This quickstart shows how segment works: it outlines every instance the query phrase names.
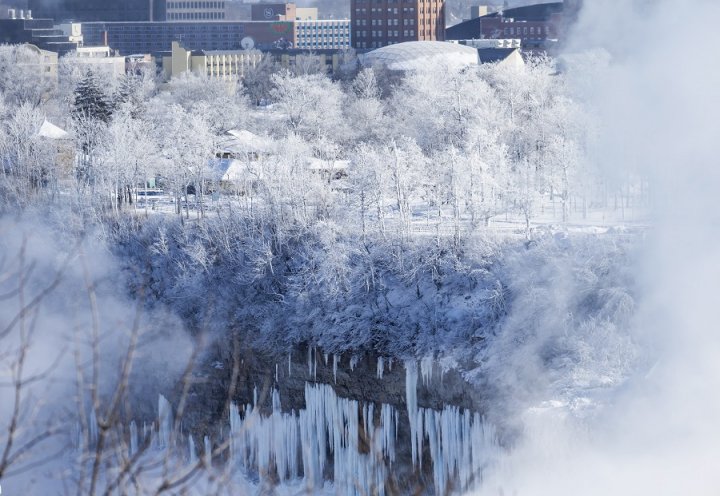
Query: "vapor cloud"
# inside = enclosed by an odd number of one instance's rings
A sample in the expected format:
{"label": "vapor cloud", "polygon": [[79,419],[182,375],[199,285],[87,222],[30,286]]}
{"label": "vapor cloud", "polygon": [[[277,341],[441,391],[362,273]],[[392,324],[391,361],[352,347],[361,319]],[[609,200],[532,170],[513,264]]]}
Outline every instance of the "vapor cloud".
{"label": "vapor cloud", "polygon": [[[644,251],[635,268],[642,295],[638,317],[628,332],[643,351],[644,359],[623,386],[607,393],[590,418],[578,418],[568,408],[548,403],[529,410],[524,416],[524,442],[505,459],[487,482],[483,494],[554,495],[639,495],[717,494],[720,478],[717,470],[720,404],[720,334],[717,330],[720,314],[717,297],[720,292],[720,260],[717,255],[720,227],[716,198],[720,176],[716,118],[720,105],[717,95],[720,69],[708,52],[720,45],[720,35],[714,26],[720,15],[718,2],[697,1],[688,6],[665,0],[621,2],[607,0],[587,2],[570,47],[576,53],[591,50],[610,61],[583,90],[589,104],[601,111],[602,122],[596,159],[609,174],[633,170],[648,177],[654,194],[653,225],[647,236]],[[686,26],[692,26],[692,36],[687,36]]]}

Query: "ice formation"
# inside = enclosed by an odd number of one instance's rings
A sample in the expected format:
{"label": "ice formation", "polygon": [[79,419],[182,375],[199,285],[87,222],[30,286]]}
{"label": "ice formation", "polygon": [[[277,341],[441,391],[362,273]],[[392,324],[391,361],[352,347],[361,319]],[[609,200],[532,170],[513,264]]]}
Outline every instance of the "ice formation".
{"label": "ice formation", "polygon": [[[351,496],[362,494],[384,494],[384,483],[387,477],[384,460],[393,461],[395,456],[395,409],[387,404],[383,406],[379,426],[374,423],[374,404],[361,405],[358,401],[340,398],[329,385],[315,385],[307,383],[305,389],[306,409],[299,412],[281,413],[278,391],[273,392],[273,412],[268,416],[263,416],[257,408],[247,404],[243,418],[237,405],[232,405],[230,410],[231,460],[247,472],[256,472],[262,479],[275,476],[284,481],[296,480],[302,474],[307,489],[311,492],[323,487],[325,470],[332,464],[333,475],[332,479],[337,492]],[[368,441],[370,453],[362,453],[360,447],[361,440]]]}
{"label": "ice formation", "polygon": [[172,408],[169,402],[163,395],[159,395],[158,402],[158,447],[162,448],[166,448],[170,446],[170,440],[173,427]]}
{"label": "ice formation", "polygon": [[188,447],[189,455],[188,459],[190,465],[194,465],[196,464],[198,460],[196,450],[194,439],[192,435],[188,435]]}
{"label": "ice formation", "polygon": [[203,442],[204,440],[204,462],[206,467],[212,467],[212,453],[213,451],[211,442],[208,436],[205,436]]}
{"label": "ice formation", "polygon": [[135,421],[131,421],[129,430],[130,432],[129,450],[129,454],[131,457],[138,452],[138,434],[137,425]]}
{"label": "ice formation", "polygon": [[[319,492],[330,478],[335,493],[350,496],[365,494],[385,495],[385,483],[394,464],[399,446],[400,413],[393,405],[364,402],[338,397],[331,385],[305,383],[305,409],[283,413],[279,392],[274,389],[271,400],[272,411],[265,415],[257,401],[257,388],[253,393],[253,403],[240,406],[231,403],[229,414],[229,462],[244,474],[274,483],[297,485],[300,479],[309,493]],[[482,474],[500,455],[495,429],[478,414],[449,405],[439,411],[418,406],[418,384],[420,376],[426,384],[432,373],[432,364],[412,360],[405,363],[406,375],[406,397],[413,470],[422,471],[424,465],[431,471],[436,495],[470,491],[482,480]],[[172,425],[172,408],[164,397],[159,396],[157,446],[169,447]],[[212,447],[209,437],[204,437],[204,463],[211,467]],[[188,436],[189,458],[192,464],[198,461],[194,437]],[[137,428],[131,424],[131,450],[137,450]],[[310,360],[311,371],[317,362]]]}
{"label": "ice formation", "polygon": [[[423,442],[427,442],[433,473],[434,486],[436,494],[447,494],[451,489],[458,493],[470,490],[482,480],[482,475],[486,468],[499,458],[500,451],[496,431],[492,425],[487,423],[479,413],[472,413],[454,406],[447,406],[440,411],[417,407],[418,370],[416,361],[406,361],[406,400],[410,422],[413,465],[422,468]],[[431,376],[432,367],[420,362],[423,379]]]}
{"label": "ice formation", "polygon": [[383,357],[379,357],[377,363],[377,372],[376,374],[378,379],[382,379],[383,378],[384,370],[384,359]]}
{"label": "ice formation", "polygon": [[333,371],[334,383],[337,384],[337,371],[340,358],[340,356],[336,354],[333,354]]}

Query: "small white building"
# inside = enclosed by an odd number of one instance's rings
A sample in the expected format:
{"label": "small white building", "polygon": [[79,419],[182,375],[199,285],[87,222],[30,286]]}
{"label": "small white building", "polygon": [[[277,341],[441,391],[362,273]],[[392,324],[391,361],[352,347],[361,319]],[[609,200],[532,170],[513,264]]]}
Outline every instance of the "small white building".
{"label": "small white building", "polygon": [[96,47],[78,47],[75,52],[70,53],[64,57],[67,61],[71,61],[75,66],[91,69],[96,73],[101,73],[106,74],[114,78],[119,78],[126,73],[126,58],[114,54],[109,46],[98,46]]}

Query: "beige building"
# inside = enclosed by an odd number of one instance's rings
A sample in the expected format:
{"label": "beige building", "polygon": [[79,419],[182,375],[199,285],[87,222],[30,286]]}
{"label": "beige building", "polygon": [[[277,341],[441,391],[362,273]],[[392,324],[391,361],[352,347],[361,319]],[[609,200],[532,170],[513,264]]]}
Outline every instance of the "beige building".
{"label": "beige building", "polygon": [[53,84],[56,84],[58,80],[58,55],[57,53],[41,49],[32,44],[24,44],[22,45],[17,45],[13,47],[13,53],[14,63],[18,66],[26,69],[44,77]]}
{"label": "beige building", "polygon": [[296,7],[295,15],[295,19],[297,20],[310,21],[314,21],[318,20],[318,9],[313,7],[314,8],[304,7]]}
{"label": "beige building", "polygon": [[[262,58],[262,53],[254,50],[206,51],[193,51],[185,49],[178,41],[172,43],[172,51],[170,56],[165,56],[162,61],[164,78],[169,80],[186,72],[192,72],[205,75],[211,78],[219,78],[227,80],[242,79],[247,69],[256,65]],[[342,63],[340,54],[334,50],[319,51],[313,54],[300,50],[279,50],[269,52],[282,67],[290,68],[298,64],[306,63],[308,57],[318,57],[320,62],[326,69],[330,73],[338,70]]]}
{"label": "beige building", "polygon": [[258,63],[262,56],[260,52],[240,50],[228,51],[191,51],[184,48],[179,42],[175,41],[172,45],[171,57],[163,57],[163,71],[165,78],[169,80],[186,72],[192,72],[205,75],[212,78],[233,79],[241,79],[244,75],[246,69]]}

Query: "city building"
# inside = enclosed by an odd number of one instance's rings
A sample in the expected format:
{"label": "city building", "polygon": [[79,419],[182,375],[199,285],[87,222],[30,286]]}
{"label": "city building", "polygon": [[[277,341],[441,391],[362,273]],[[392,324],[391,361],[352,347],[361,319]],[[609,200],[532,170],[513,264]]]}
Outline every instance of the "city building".
{"label": "city building", "polygon": [[227,0],[72,0],[28,0],[30,7],[37,16],[52,18],[60,22],[72,21],[81,22],[96,22],[103,21],[107,22],[174,21],[220,21],[226,19]]}
{"label": "city building", "polygon": [[258,3],[251,6],[251,20],[261,21],[276,20],[318,20],[318,9],[314,7],[299,7],[294,3]]}
{"label": "city building", "polygon": [[[32,44],[18,44],[7,47],[9,50],[3,52],[4,59],[0,62],[4,70],[10,70],[9,66],[13,66],[13,69],[19,69],[19,73],[37,76],[43,80],[43,85],[48,90],[57,86],[58,76],[58,53],[52,51],[44,50]],[[19,85],[25,83],[18,81]]]}
{"label": "city building", "polygon": [[258,3],[251,6],[251,20],[256,21],[272,21],[295,20],[298,16],[296,3]]}
{"label": "city building", "polygon": [[199,21],[222,20],[226,19],[225,0],[195,1],[177,0],[166,0],[166,20],[171,21]]}
{"label": "city building", "polygon": [[76,51],[65,56],[72,60],[74,65],[84,68],[89,69],[98,74],[105,74],[113,78],[118,78],[126,74],[128,62],[124,56],[120,56],[113,53],[110,47],[104,46],[97,47],[78,47]]}
{"label": "city building", "polygon": [[293,47],[296,43],[296,29],[294,21],[270,21],[266,22],[240,21],[182,22],[93,22],[81,24],[86,45],[109,45],[123,55],[169,52],[172,48],[173,41],[179,41],[189,50],[221,51],[256,48],[261,50],[282,49]]}
{"label": "city building", "polygon": [[0,44],[31,44],[41,49],[51,51],[61,55],[76,50],[79,41],[74,41],[60,29],[55,27],[52,19],[35,19],[29,11],[19,11],[20,17],[13,11],[9,19],[0,19]]}
{"label": "city building", "polygon": [[317,8],[301,7],[296,7],[296,20],[318,20],[319,17]]}
{"label": "city building", "polygon": [[[163,76],[168,80],[187,72],[192,72],[212,78],[227,80],[233,80],[242,79],[247,69],[260,62],[262,58],[262,53],[256,50],[188,50],[180,43],[176,41],[172,43],[172,51],[162,57]],[[310,56],[317,57],[319,62],[328,73],[333,73],[341,67],[343,61],[338,51],[334,50],[319,50],[310,55],[305,50],[293,49],[267,51],[280,66],[290,69],[302,60]]]}
{"label": "city building", "polygon": [[569,24],[574,18],[581,4],[580,0],[576,0],[569,2],[558,2],[538,4],[504,10],[477,17],[448,28],[446,32],[446,40],[493,39],[508,38],[521,40],[523,48],[528,51],[552,49],[563,38]]}
{"label": "city building", "polygon": [[28,0],[29,7],[37,17],[51,18],[59,22],[72,21],[88,22],[95,21],[161,21],[166,19],[166,0]]}
{"label": "city building", "polygon": [[328,49],[341,50],[351,48],[351,31],[350,20],[302,20],[296,21],[297,39],[295,48],[309,50]]}
{"label": "city building", "polygon": [[351,22],[353,31],[352,40],[353,47],[358,49],[379,48],[398,43],[410,41],[433,41],[445,39],[445,7],[444,0],[407,0],[403,1],[393,0],[351,0]]}
{"label": "city building", "polygon": [[243,78],[246,68],[253,66],[259,62],[262,56],[260,52],[254,50],[250,51],[243,50],[221,51],[194,51],[184,48],[181,43],[174,41],[170,55],[162,57],[163,74],[167,81],[184,73],[189,72],[206,75],[207,77],[231,80]]}

